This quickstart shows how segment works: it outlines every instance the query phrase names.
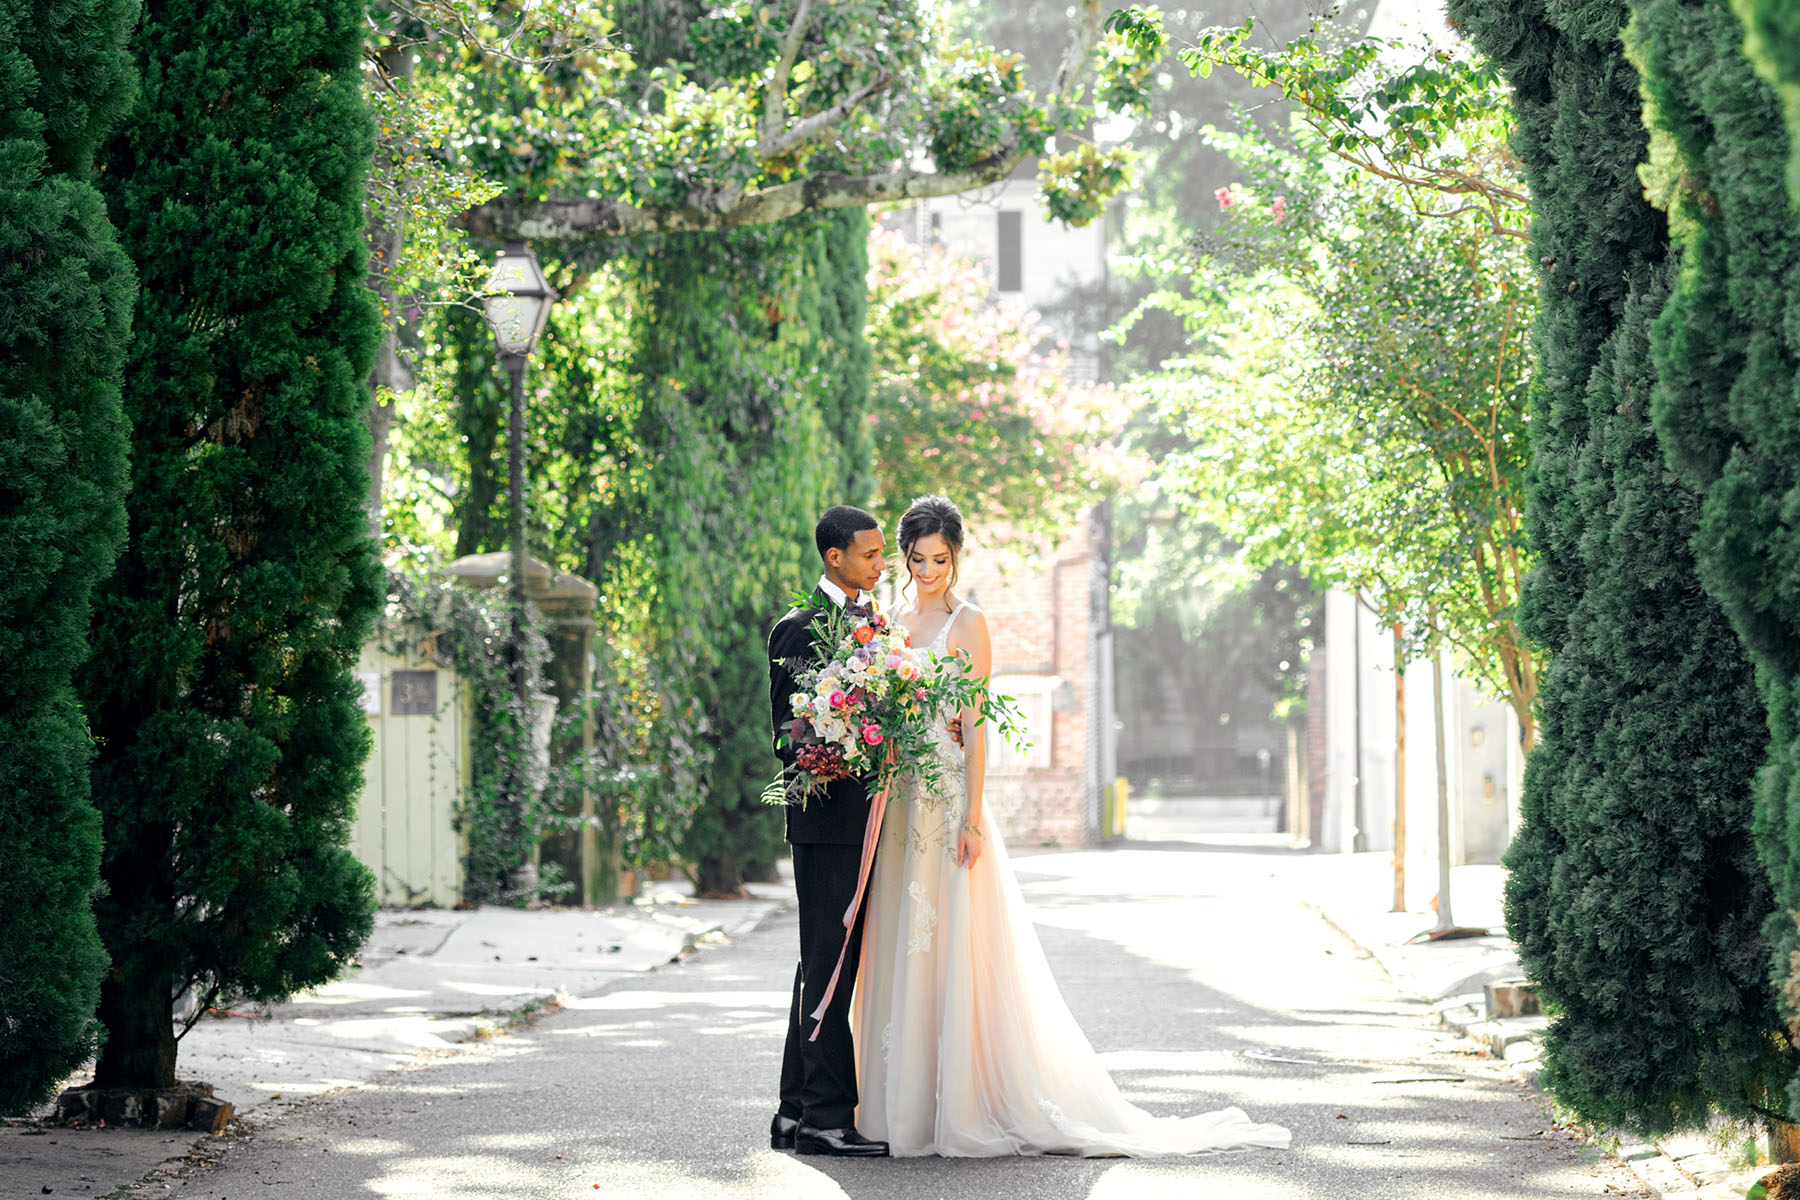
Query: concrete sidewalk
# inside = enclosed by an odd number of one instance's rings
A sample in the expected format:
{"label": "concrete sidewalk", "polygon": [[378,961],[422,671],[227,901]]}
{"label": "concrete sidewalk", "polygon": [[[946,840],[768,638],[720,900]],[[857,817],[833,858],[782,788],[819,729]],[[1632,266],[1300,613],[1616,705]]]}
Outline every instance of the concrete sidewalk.
{"label": "concrete sidewalk", "polygon": [[[1410,939],[1435,925],[1437,916],[1429,910],[1390,912],[1393,892],[1391,856],[1383,852],[1308,856],[1284,862],[1284,877],[1307,904],[1360,949],[1372,956],[1404,991],[1433,1004],[1442,1023],[1482,1044],[1491,1055],[1512,1064],[1521,1083],[1536,1087],[1541,1033],[1549,1022],[1542,1015],[1498,1016],[1488,1011],[1485,985],[1523,977],[1514,944],[1505,936],[1503,906],[1506,871],[1497,865],[1471,865],[1451,869],[1452,913],[1458,925],[1490,929],[1488,936],[1419,943]],[[1618,1134],[1617,1156],[1662,1200],[1740,1200],[1772,1166],[1735,1166],[1721,1151],[1722,1137],[1692,1131],[1649,1142],[1630,1134]],[[1435,868],[1409,860],[1410,896],[1420,895],[1419,881],[1428,879],[1427,896],[1435,889]]]}
{"label": "concrete sidewalk", "polygon": [[[686,883],[650,884],[635,902],[602,909],[382,910],[355,967],[338,980],[278,1005],[248,1006],[198,1022],[180,1044],[179,1077],[206,1081],[251,1125],[325,1091],[369,1085],[378,1075],[426,1054],[454,1052],[458,1044],[488,1035],[525,1014],[557,1005],[563,998],[599,996],[621,981],[674,963],[709,943],[722,943],[750,932],[792,901],[792,884],[752,885],[753,899],[697,902]],[[9,1122],[0,1145],[0,1196],[106,1196],[205,1150],[207,1135],[185,1131],[59,1128],[34,1121]],[[85,1072],[67,1080],[66,1087],[89,1082]]]}

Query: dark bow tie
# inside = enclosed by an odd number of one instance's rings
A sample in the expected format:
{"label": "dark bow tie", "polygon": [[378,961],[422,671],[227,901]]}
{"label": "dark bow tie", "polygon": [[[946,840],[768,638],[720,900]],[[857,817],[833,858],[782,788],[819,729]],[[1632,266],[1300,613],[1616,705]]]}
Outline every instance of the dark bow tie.
{"label": "dark bow tie", "polygon": [[867,620],[873,620],[873,609],[871,604],[865,600],[847,601],[844,609],[849,615]]}

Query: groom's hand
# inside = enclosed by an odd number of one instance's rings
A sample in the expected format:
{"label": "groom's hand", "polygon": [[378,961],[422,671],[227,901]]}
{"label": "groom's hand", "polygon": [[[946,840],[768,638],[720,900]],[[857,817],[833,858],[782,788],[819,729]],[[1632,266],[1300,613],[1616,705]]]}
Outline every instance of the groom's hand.
{"label": "groom's hand", "polygon": [[947,722],[946,729],[954,743],[960,747],[964,745],[961,716],[960,715]]}

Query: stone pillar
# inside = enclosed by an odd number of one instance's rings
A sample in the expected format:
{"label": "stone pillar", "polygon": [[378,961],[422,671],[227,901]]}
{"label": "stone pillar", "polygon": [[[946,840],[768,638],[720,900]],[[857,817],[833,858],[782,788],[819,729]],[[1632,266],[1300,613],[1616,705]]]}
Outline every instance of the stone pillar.
{"label": "stone pillar", "polygon": [[[597,587],[582,578],[553,570],[539,559],[526,559],[526,592],[529,603],[539,611],[551,653],[545,676],[560,711],[577,702],[591,690]],[[566,877],[576,883],[580,904],[605,905],[617,897],[620,873],[620,843],[616,822],[601,819],[592,790],[582,789],[579,798],[559,815],[580,820],[575,829],[559,828],[546,832],[541,849],[542,860],[560,864]],[[509,568],[510,556],[505,552],[465,556],[449,564],[448,573],[471,588],[497,587]],[[595,739],[595,724],[591,714],[550,747],[553,763],[591,752]]]}

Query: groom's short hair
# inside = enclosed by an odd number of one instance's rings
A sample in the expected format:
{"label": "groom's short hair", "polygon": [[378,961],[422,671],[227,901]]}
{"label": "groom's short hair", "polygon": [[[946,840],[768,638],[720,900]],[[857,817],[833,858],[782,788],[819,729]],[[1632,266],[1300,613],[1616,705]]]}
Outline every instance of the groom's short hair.
{"label": "groom's short hair", "polygon": [[825,559],[829,550],[847,551],[860,531],[879,528],[879,522],[872,514],[858,507],[847,505],[839,505],[828,509],[820,517],[815,528],[815,540],[821,559]]}

